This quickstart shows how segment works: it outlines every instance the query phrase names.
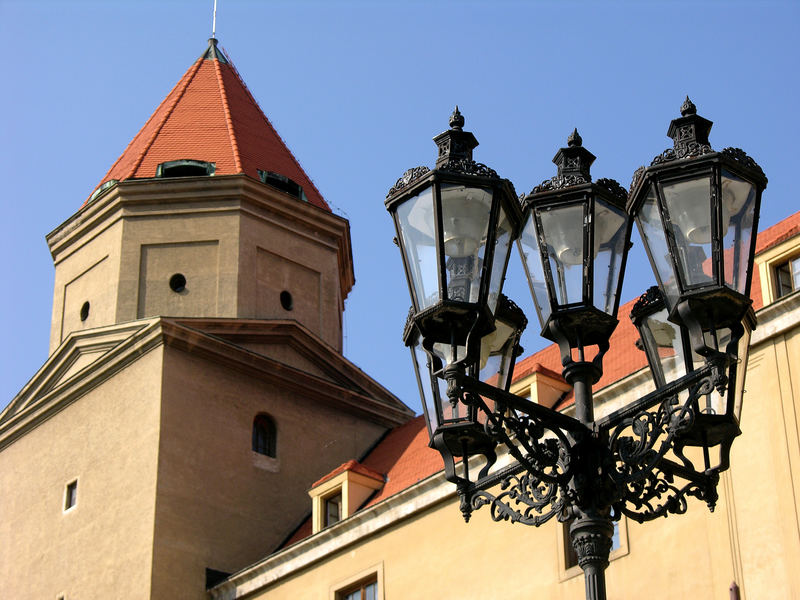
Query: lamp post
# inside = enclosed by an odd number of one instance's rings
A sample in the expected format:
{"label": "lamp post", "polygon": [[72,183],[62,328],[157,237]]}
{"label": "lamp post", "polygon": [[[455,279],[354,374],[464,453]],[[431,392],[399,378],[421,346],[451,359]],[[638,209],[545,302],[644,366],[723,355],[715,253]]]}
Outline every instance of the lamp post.
{"label": "lamp post", "polygon": [[[442,454],[446,478],[456,485],[464,518],[485,505],[493,518],[537,526],[553,518],[570,523],[570,539],[584,573],[588,599],[605,599],[605,571],[612,542],[613,522],[624,515],[639,522],[686,511],[688,495],[705,501],[713,511],[719,474],[728,468],[730,445],[737,435],[750,330],[755,326],[749,291],[761,193],[768,181],[757,164],[738,148],[714,152],[707,142],[711,122],[701,118],[688,98],[667,132],[675,145],[635,173],[630,195],[611,179],[591,180],[590,168],[595,156],[585,149],[576,129],[553,158],[558,173],[517,202],[511,183],[471,158],[478,140],[463,129],[464,119],[456,107],[447,131],[434,138],[440,152],[433,171],[421,166],[406,172],[387,195],[386,206],[393,217],[412,301],[404,338],[412,353],[432,445]],[[633,316],[658,389],[612,413],[595,419],[592,388],[602,375],[602,362],[614,329],[633,219],[637,222],[660,287],[642,297]],[[500,295],[511,246],[516,239],[543,336],[559,344],[564,379],[573,386],[576,419],[509,393],[508,387],[525,317]],[[498,466],[497,448],[509,454]]]}

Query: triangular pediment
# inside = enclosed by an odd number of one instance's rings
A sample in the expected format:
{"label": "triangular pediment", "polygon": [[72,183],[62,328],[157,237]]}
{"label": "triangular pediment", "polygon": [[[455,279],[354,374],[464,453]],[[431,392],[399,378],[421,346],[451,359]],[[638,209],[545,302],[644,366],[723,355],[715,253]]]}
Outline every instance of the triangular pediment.
{"label": "triangular pediment", "polygon": [[65,385],[95,364],[139,332],[155,323],[158,319],[149,319],[72,333],[67,337],[0,415],[0,424],[11,419],[59,388]]}
{"label": "triangular pediment", "polygon": [[413,412],[391,393],[297,322],[230,319],[184,319],[155,317],[70,334],[0,415],[0,449],[97,385],[161,344],[176,348],[271,384],[355,414],[392,428],[413,417]]}
{"label": "triangular pediment", "polygon": [[168,320],[175,325],[213,337],[240,348],[243,352],[255,354],[285,366],[300,375],[307,375],[316,380],[324,380],[339,388],[351,391],[357,395],[376,399],[388,406],[413,416],[413,412],[390,392],[297,321],[289,320],[216,319],[194,318]]}

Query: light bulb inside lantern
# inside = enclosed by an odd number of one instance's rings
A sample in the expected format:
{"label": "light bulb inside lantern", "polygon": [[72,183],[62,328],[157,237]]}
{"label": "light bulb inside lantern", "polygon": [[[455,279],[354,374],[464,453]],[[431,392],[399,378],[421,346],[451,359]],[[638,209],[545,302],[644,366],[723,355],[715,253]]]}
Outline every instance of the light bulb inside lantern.
{"label": "light bulb inside lantern", "polygon": [[487,234],[492,201],[492,193],[480,188],[471,188],[461,185],[447,185],[442,187],[442,219],[445,254],[451,257],[464,257],[474,255]]}
{"label": "light bulb inside lantern", "polygon": [[584,234],[583,203],[543,209],[540,214],[543,233],[552,254],[561,264],[569,266],[580,265],[583,261],[583,246]]}
{"label": "light bulb inside lantern", "polygon": [[[707,244],[711,242],[712,227],[710,203],[710,178],[704,176],[703,178],[669,184],[662,187],[667,209],[671,219],[687,240],[693,244]],[[723,216],[723,220],[726,224],[728,219]]]}

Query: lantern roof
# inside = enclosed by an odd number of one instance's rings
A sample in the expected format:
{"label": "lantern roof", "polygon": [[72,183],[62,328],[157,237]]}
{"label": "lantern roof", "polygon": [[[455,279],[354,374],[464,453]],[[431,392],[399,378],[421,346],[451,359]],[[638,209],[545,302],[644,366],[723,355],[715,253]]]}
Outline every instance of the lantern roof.
{"label": "lantern roof", "polygon": [[401,176],[387,193],[386,202],[387,207],[391,205],[396,196],[432,176],[436,173],[482,177],[502,181],[509,189],[509,193],[516,197],[516,193],[510,181],[501,178],[495,170],[482,163],[476,162],[473,158],[473,150],[480,144],[472,133],[463,130],[465,120],[457,105],[449,119],[450,129],[432,138],[438,147],[438,154],[433,173],[427,166],[419,166],[409,169]]}
{"label": "lantern roof", "polygon": [[767,178],[760,166],[740,148],[729,147],[717,152],[710,146],[709,135],[713,122],[698,115],[695,104],[687,96],[680,109],[681,117],[671,121],[667,135],[673,139],[673,147],[665,150],[652,160],[649,167],[640,166],[634,173],[631,182],[628,206],[635,204],[640,185],[653,167],[674,165],[685,159],[695,159],[708,156],[709,160],[718,160],[736,169],[742,169],[757,181],[763,181],[763,189],[767,184]]}
{"label": "lantern roof", "polygon": [[[587,149],[582,146],[582,138],[575,127],[573,131],[567,138],[567,146],[559,149],[555,155],[552,161],[557,167],[557,174],[535,186],[525,200],[529,201],[533,195],[557,191],[577,186],[592,185],[591,166],[597,157]],[[615,179],[601,178],[594,182],[595,190],[600,190],[620,207],[624,207],[627,197],[627,193]]]}

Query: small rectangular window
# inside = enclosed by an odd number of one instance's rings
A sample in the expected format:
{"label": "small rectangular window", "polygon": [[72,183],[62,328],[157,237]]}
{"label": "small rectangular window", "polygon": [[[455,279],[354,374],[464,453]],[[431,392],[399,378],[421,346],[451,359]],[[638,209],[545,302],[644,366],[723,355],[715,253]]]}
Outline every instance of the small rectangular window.
{"label": "small rectangular window", "polygon": [[66,511],[72,508],[76,505],[77,501],[77,486],[78,484],[77,479],[67,484],[65,492],[64,510]]}
{"label": "small rectangular window", "polygon": [[342,517],[342,497],[341,493],[325,498],[325,519],[324,526],[327,527],[332,525],[340,521]]}

